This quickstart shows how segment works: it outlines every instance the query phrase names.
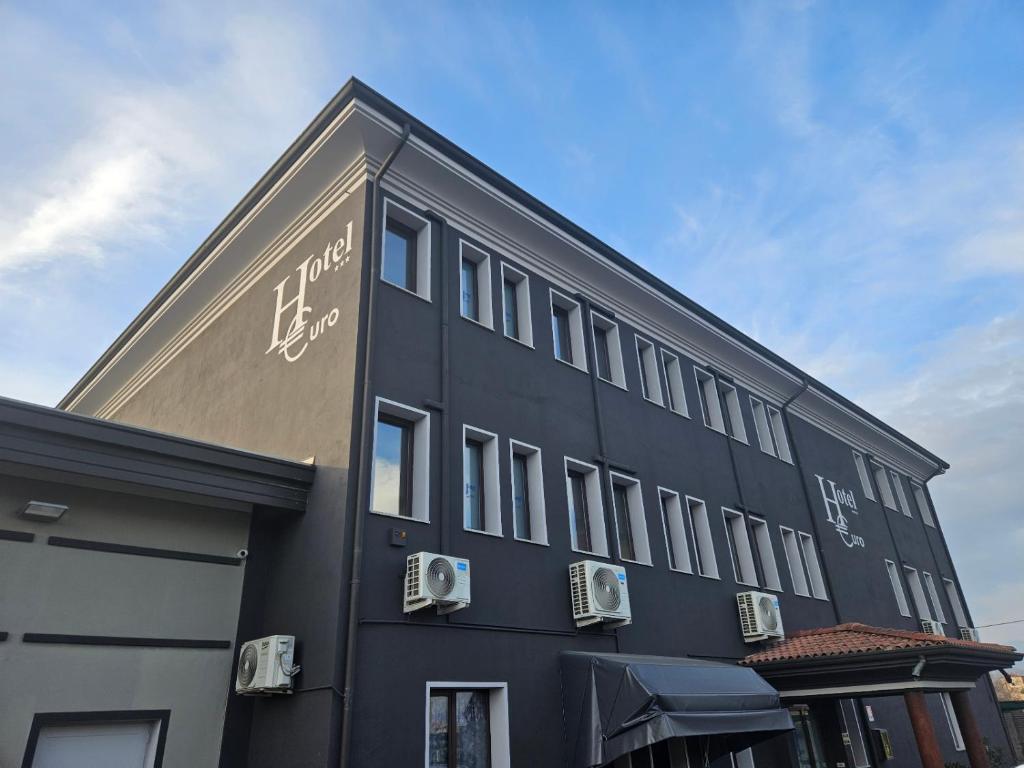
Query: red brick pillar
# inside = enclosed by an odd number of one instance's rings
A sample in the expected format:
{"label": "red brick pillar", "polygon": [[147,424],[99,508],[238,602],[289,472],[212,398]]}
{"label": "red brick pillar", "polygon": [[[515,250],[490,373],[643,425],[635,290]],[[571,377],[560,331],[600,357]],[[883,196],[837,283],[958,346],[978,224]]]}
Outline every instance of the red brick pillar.
{"label": "red brick pillar", "polygon": [[971,768],[990,768],[990,764],[977,722],[970,703],[968,691],[964,690],[951,693],[950,696],[958,724],[963,737]]}
{"label": "red brick pillar", "polygon": [[920,760],[923,768],[945,768],[932,723],[923,694],[918,691],[909,691],[903,695],[918,747]]}

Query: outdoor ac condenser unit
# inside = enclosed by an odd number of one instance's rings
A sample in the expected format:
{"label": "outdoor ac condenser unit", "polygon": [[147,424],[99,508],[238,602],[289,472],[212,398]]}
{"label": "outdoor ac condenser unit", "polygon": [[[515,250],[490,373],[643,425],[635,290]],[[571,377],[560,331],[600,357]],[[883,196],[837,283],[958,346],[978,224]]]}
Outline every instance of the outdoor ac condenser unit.
{"label": "outdoor ac condenser unit", "polygon": [[922,633],[931,634],[939,636],[946,636],[940,623],[930,619],[923,619],[921,623]]}
{"label": "outdoor ac condenser unit", "polygon": [[570,566],[570,590],[574,619],[578,627],[599,623],[604,623],[613,628],[631,624],[631,613],[626,574],[623,567],[587,560],[575,563]]}
{"label": "outdoor ac condenser unit", "polygon": [[980,634],[977,628],[970,627],[960,627],[960,635],[961,639],[971,641],[980,642]]}
{"label": "outdoor ac condenser unit", "polygon": [[466,559],[446,556],[425,552],[419,552],[408,557],[404,588],[404,612],[409,613],[432,605],[437,606],[437,614],[446,614],[467,607],[470,603],[470,562]]}
{"label": "outdoor ac condenser unit", "polygon": [[277,693],[291,694],[292,690],[292,679],[302,668],[294,664],[295,637],[290,635],[273,635],[244,643],[240,653],[235,686],[236,693],[248,695],[267,695]]}
{"label": "outdoor ac condenser unit", "polygon": [[784,632],[778,598],[776,595],[754,591],[737,593],[737,601],[740,624],[745,642],[754,642],[774,638],[784,638]]}

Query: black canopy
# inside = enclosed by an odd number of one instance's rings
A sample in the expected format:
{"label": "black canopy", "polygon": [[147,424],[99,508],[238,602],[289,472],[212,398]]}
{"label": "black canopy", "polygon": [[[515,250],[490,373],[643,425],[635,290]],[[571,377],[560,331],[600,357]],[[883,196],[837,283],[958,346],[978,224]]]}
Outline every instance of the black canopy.
{"label": "black canopy", "polygon": [[708,745],[715,752],[736,751],[793,728],[788,711],[780,707],[779,693],[753,670],[739,666],[696,659],[607,653],[561,652],[560,660],[566,745],[571,768],[592,768],[606,765],[623,754],[672,737],[714,736]]}

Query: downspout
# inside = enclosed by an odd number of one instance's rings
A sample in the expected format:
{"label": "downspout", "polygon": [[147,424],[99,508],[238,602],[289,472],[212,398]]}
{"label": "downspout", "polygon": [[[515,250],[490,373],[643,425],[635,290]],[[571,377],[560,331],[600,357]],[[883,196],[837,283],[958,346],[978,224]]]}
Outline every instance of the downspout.
{"label": "downspout", "polygon": [[796,434],[793,429],[789,409],[792,404],[809,389],[809,381],[805,378],[801,383],[801,388],[783,403],[780,408],[789,438],[793,462],[799,476],[799,482],[809,514],[815,541],[815,545],[820,567],[826,583],[826,587],[837,625],[842,623],[837,594],[834,589],[828,562],[824,556],[821,533],[811,497],[807,487],[807,477],[803,468]]}
{"label": "downspout", "polygon": [[363,369],[360,437],[358,445],[357,464],[358,469],[348,611],[346,634],[341,732],[340,767],[348,768],[351,748],[351,722],[359,612],[359,604],[365,531],[365,510],[367,506],[368,476],[364,462],[371,435],[370,417],[371,413],[372,383],[371,371],[376,303],[379,287],[382,241],[379,220],[381,216],[383,195],[381,189],[381,181],[409,138],[411,129],[409,124],[405,124],[399,142],[374,174],[371,225],[370,275],[367,300],[366,331],[364,342],[362,363]]}
{"label": "downspout", "polygon": [[[427,211],[427,217],[438,224],[440,231],[440,265],[441,269],[440,310],[440,352],[441,364],[440,387],[440,402],[426,402],[427,406],[440,412],[441,424],[440,509],[439,513],[440,539],[439,554],[449,554],[451,534],[452,517],[450,513],[451,495],[451,485],[450,384],[451,376],[449,331],[450,289],[449,285],[450,271],[448,248],[448,223],[443,217],[431,211]],[[452,614],[447,614],[447,620],[451,622]]]}

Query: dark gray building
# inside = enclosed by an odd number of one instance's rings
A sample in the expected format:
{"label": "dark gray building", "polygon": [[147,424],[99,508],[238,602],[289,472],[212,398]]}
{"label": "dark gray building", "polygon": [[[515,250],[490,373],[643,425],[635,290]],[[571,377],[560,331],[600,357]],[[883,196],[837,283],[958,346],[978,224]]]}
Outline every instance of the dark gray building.
{"label": "dark gray building", "polygon": [[[983,768],[980,738],[1005,751],[1007,742],[985,671],[1013,662],[1013,650],[958,639],[972,625],[927,484],[948,467],[941,459],[721,320],[552,210],[370,89],[355,80],[350,81],[62,401],[65,410],[313,463],[317,472],[303,515],[253,515],[239,619],[239,639],[294,633],[302,670],[289,697],[228,697],[220,755],[221,766],[508,766],[741,764],[852,768],[961,762]],[[403,610],[407,557],[421,551],[468,560],[471,599],[453,611]],[[614,576],[601,588],[628,597],[631,624],[575,621],[568,570],[583,560]],[[774,656],[742,634],[737,594],[763,593],[795,645]],[[793,632],[858,624],[821,637]],[[695,718],[700,691],[715,713]]]}

